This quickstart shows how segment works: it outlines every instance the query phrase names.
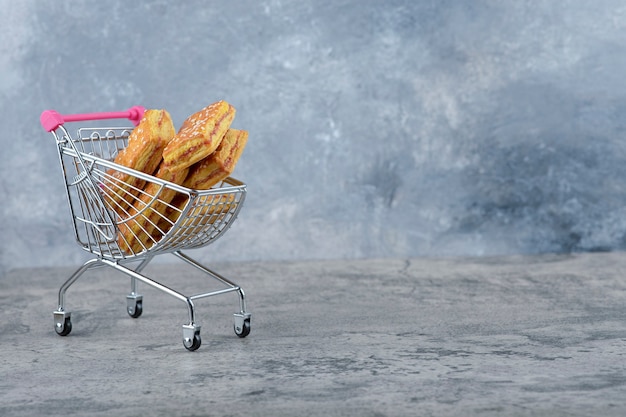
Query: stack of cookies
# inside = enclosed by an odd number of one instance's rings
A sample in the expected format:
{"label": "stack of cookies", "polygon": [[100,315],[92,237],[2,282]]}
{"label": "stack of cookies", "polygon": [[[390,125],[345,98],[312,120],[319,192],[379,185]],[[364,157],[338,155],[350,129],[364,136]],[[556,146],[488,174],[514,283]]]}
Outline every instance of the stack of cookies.
{"label": "stack of cookies", "polygon": [[[164,110],[147,110],[139,124],[130,134],[127,147],[118,154],[113,162],[191,189],[206,190],[218,184],[232,173],[247,142],[248,131],[230,128],[235,116],[235,107],[224,101],[218,101],[189,116],[176,134],[170,114]],[[188,196],[154,182],[144,181],[134,176],[112,169],[108,171],[110,185],[104,187],[104,198],[120,218],[119,225],[118,245],[125,253],[134,254],[149,248],[176,222],[182,208],[187,204]],[[222,203],[228,203],[228,196],[216,196],[215,199],[223,199]]]}

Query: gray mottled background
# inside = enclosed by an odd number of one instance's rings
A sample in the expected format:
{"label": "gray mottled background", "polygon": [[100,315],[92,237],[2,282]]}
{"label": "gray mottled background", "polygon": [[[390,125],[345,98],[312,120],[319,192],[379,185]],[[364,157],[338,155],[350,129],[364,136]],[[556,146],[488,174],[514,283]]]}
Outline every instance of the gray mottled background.
{"label": "gray mottled background", "polygon": [[187,115],[212,102],[224,98],[239,109],[234,126],[250,130],[250,141],[235,174],[249,185],[249,197],[239,219],[221,240],[195,255],[201,259],[240,260],[466,255],[612,250],[626,247],[626,4],[623,0],[513,1],[330,0],[154,1],[0,1],[4,16],[0,36],[0,116],[2,123],[0,166],[0,273],[16,267],[76,264],[87,257],[74,242],[53,138],[37,122],[42,110],[52,108],[64,113],[121,110],[136,104],[169,110],[178,126]]}

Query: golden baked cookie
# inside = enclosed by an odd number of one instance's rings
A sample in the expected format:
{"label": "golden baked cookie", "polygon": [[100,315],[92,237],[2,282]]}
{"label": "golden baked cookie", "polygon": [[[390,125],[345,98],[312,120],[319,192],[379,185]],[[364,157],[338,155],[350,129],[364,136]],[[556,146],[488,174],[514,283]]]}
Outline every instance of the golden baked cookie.
{"label": "golden baked cookie", "polygon": [[[176,132],[171,118],[168,112],[164,110],[148,109],[139,124],[130,134],[126,148],[119,152],[114,161],[117,164],[152,175],[159,165],[162,159],[162,153],[168,143],[174,136]],[[129,208],[138,193],[146,183],[135,176],[113,169],[108,169],[107,175],[102,184],[105,199],[112,209],[122,216],[126,216]]]}
{"label": "golden baked cookie", "polygon": [[[193,205],[186,214],[184,221],[181,222],[180,229],[183,235],[190,236],[195,234],[198,230],[198,228],[209,224],[213,224],[217,221],[222,219],[226,213],[230,211],[235,203],[235,194],[218,194],[204,196],[194,200]],[[188,201],[187,195],[177,194],[168,207],[166,213],[166,218],[161,219],[158,228],[162,230],[169,230],[178,219]]]}
{"label": "golden baked cookie", "polygon": [[[141,193],[133,206],[129,209],[129,216],[119,224],[118,244],[121,250],[127,253],[137,253],[149,248],[159,240],[152,237],[156,235],[160,238],[166,232],[157,230],[159,222],[165,218],[169,204],[179,192],[167,187],[163,187],[156,182],[150,182]],[[181,185],[188,173],[188,167],[177,171],[171,171],[162,164],[155,176],[160,179]]]}
{"label": "golden baked cookie", "polygon": [[174,171],[188,167],[208,156],[216,150],[235,117],[235,107],[224,101],[218,101],[193,114],[185,121],[176,135],[163,151],[163,159],[167,168]]}
{"label": "golden baked cookie", "polygon": [[248,132],[244,130],[233,129],[229,129],[224,136],[220,144],[212,154],[192,166],[188,176],[183,185],[189,188],[203,190],[209,189],[230,175],[233,171],[246,145],[248,137]]}

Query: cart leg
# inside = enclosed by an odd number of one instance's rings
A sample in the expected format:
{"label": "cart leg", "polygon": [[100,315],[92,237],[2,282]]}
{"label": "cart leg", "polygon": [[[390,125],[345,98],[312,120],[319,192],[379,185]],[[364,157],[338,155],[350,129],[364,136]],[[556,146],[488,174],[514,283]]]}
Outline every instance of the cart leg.
{"label": "cart leg", "polygon": [[60,287],[58,297],[58,311],[64,311],[65,301],[65,295],[70,286],[74,284],[82,274],[90,268],[96,266],[100,263],[100,260],[96,258],[89,260],[83,264],[80,268],[76,270],[72,276],[66,280],[64,284]]}
{"label": "cart leg", "polygon": [[188,297],[186,298],[189,314],[189,324],[183,326],[183,344],[186,349],[190,351],[194,351],[198,349],[201,345],[201,341],[200,332],[201,326],[195,323],[195,311],[193,301]]}
{"label": "cart leg", "polygon": [[54,326],[56,333],[62,336],[66,336],[70,333],[72,328],[71,317],[71,312],[65,311],[65,295],[70,286],[73,285],[84,272],[91,268],[99,265],[100,260],[96,258],[87,261],[70,276],[62,285],[59,290],[58,297],[58,306],[57,310],[53,312]]}
{"label": "cart leg", "polygon": [[99,261],[141,282],[159,290],[173,297],[186,303],[188,308],[189,316],[189,324],[183,326],[183,341],[184,345],[187,349],[192,351],[198,349],[201,343],[200,336],[200,326],[195,323],[195,311],[192,299],[178,292],[143,275],[136,271],[123,266],[116,262],[105,259]]}
{"label": "cart leg", "polygon": [[[130,293],[126,296],[127,302],[127,312],[131,318],[136,318],[140,317],[143,311],[143,296],[137,292],[137,279],[132,275],[130,279],[131,285],[131,289]],[[148,264],[152,259],[152,257],[148,257],[143,260],[134,270],[135,272],[140,273]]]}
{"label": "cart leg", "polygon": [[234,314],[235,323],[234,326],[234,330],[236,335],[242,338],[246,337],[250,332],[250,322],[251,314],[246,311],[246,305],[245,294],[242,288],[239,287],[238,292],[240,300],[240,312]]}
{"label": "cart leg", "polygon": [[227,292],[235,291],[239,294],[240,308],[239,312],[234,314],[234,330],[236,335],[242,338],[250,334],[250,324],[251,314],[247,311],[246,298],[243,289],[235,283],[214,271],[201,264],[192,258],[180,251],[177,251],[172,253],[182,260],[228,287],[227,289],[203,294],[198,294],[190,298],[198,299],[220,294]]}

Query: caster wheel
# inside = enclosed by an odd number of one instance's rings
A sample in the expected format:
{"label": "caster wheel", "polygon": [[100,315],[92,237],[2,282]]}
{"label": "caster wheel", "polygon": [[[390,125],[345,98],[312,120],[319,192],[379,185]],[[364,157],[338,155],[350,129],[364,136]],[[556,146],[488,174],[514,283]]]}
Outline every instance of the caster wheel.
{"label": "caster wheel", "polygon": [[66,317],[64,320],[62,327],[58,322],[55,326],[55,330],[58,335],[62,336],[66,336],[70,333],[72,329],[72,325],[70,317]]}
{"label": "caster wheel", "polygon": [[250,319],[248,318],[244,320],[242,325],[238,327],[237,323],[235,323],[234,328],[235,333],[238,337],[243,338],[249,335],[250,331]]}
{"label": "caster wheel", "polygon": [[141,316],[143,311],[142,306],[142,300],[139,300],[135,302],[133,306],[128,306],[127,308],[127,312],[131,318],[137,318]]}
{"label": "caster wheel", "polygon": [[127,312],[131,318],[137,318],[141,316],[143,311],[142,307],[142,303],[143,299],[142,296],[134,293],[131,293],[126,297],[127,301]]}
{"label": "caster wheel", "polygon": [[192,339],[188,339],[188,338],[183,339],[183,343],[186,349],[190,351],[194,351],[198,349],[201,345],[201,341],[200,332],[198,331],[193,334],[194,335]]}

